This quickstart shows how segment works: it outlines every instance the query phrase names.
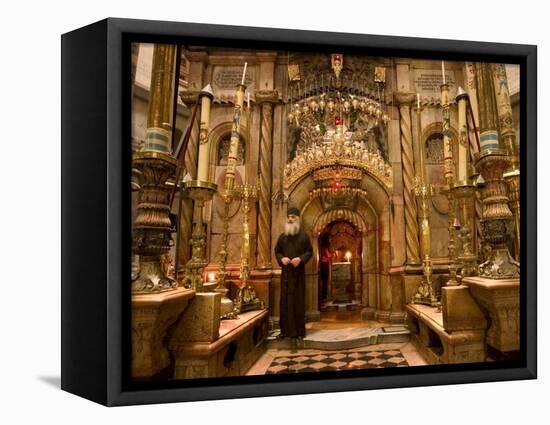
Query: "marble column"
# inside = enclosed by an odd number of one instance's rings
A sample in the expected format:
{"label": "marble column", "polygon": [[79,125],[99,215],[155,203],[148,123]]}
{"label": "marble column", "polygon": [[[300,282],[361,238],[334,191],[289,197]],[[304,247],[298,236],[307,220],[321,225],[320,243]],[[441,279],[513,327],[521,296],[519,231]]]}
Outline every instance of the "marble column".
{"label": "marble column", "polygon": [[411,104],[416,98],[414,93],[396,92],[395,97],[399,107],[399,118],[403,173],[403,193],[405,213],[405,230],[406,252],[406,264],[417,266],[421,264],[419,250],[417,212],[417,208],[413,192],[415,175],[414,156],[412,141],[411,112]]}
{"label": "marble column", "polygon": [[[206,67],[208,63],[208,54],[205,52],[186,52],[186,58],[190,61],[189,84],[189,90],[180,92],[180,98],[189,108],[193,108],[198,99],[199,91],[206,85],[204,76]],[[181,220],[178,233],[180,240],[180,264],[186,264],[191,257],[191,247],[190,243],[192,228],[194,207],[192,199],[183,199]],[[194,124],[190,137],[184,159],[185,173],[189,175],[191,180],[197,179],[197,174],[199,143],[199,126]]]}
{"label": "marble column", "polygon": [[261,90],[255,92],[255,101],[261,105],[260,155],[259,168],[260,188],[258,202],[258,235],[257,258],[257,268],[262,269],[272,269],[271,256],[271,231],[272,197],[273,137],[273,111],[274,105],[278,100],[278,92],[274,90]]}

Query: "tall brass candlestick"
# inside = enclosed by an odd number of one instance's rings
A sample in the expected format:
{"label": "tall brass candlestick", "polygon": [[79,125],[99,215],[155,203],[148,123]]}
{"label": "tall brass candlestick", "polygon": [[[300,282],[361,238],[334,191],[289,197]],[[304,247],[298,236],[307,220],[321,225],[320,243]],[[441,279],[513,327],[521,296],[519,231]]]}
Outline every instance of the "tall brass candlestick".
{"label": "tall brass candlestick", "polygon": [[519,265],[511,256],[508,250],[508,242],[514,235],[514,217],[508,205],[509,200],[507,195],[508,189],[503,178],[504,172],[510,168],[511,159],[505,150],[500,148],[498,132],[499,127],[494,85],[491,64],[482,62],[477,69],[477,92],[479,107],[480,140],[481,150],[474,157],[476,170],[481,174],[486,183],[482,190],[483,216],[480,221],[482,237],[485,244],[490,247],[486,256],[486,261],[480,265],[478,270],[480,276],[493,279],[507,279],[519,277]]}
{"label": "tall brass candlestick", "polygon": [[412,302],[437,306],[438,304],[431,278],[432,274],[431,247],[431,231],[429,219],[429,200],[433,193],[433,186],[426,182],[424,158],[425,158],[424,144],[421,135],[421,110],[419,100],[417,96],[417,138],[419,145],[419,166],[416,174],[414,192],[417,204],[420,238],[420,245],[424,277],[420,284],[414,297]]}
{"label": "tall brass candlestick", "polygon": [[458,181],[454,183],[453,194],[458,211],[458,215],[460,222],[459,238],[461,242],[460,252],[458,259],[461,265],[461,269],[460,273],[461,277],[471,276],[477,274],[477,257],[473,251],[474,219],[475,195],[475,187],[470,181],[468,177],[469,161],[469,148],[467,118],[466,115],[469,99],[468,95],[460,86],[456,98],[458,105],[458,127],[459,132],[458,155]]}
{"label": "tall brass candlestick", "polygon": [[444,155],[445,177],[448,188],[446,189],[449,208],[448,213],[448,222],[449,240],[448,244],[449,270],[450,277],[447,286],[454,286],[458,284],[456,277],[456,257],[455,228],[455,201],[452,188],[453,189],[455,182],[455,167],[453,155],[453,149],[450,136],[450,119],[449,96],[449,86],[446,84],[441,84],[441,101],[443,120],[443,135]]}
{"label": "tall brass candlestick", "polygon": [[224,298],[222,301],[222,316],[230,317],[233,310],[233,303],[226,297],[228,290],[226,286],[226,281],[227,273],[226,268],[228,253],[227,244],[229,228],[229,211],[230,205],[233,199],[234,184],[239,145],[240,143],[240,122],[243,103],[246,87],[243,83],[237,86],[234,110],[233,122],[231,134],[230,145],[227,162],[226,173],[224,183],[224,192],[221,196],[224,202],[224,207],[223,224],[219,254],[220,266],[217,277],[218,283],[215,291],[224,293]]}
{"label": "tall brass candlestick", "polygon": [[515,239],[514,248],[516,261],[519,261],[520,255],[520,180],[519,153],[516,141],[516,135],[507,79],[506,68],[504,64],[494,64],[494,85],[500,132],[501,132],[502,144],[506,150],[510,158],[511,162],[510,168],[504,173],[504,178],[508,186],[508,195],[510,199],[509,206],[514,215],[515,223]]}
{"label": "tall brass candlestick", "polygon": [[458,105],[458,174],[458,182],[465,183],[468,178],[468,146],[466,108],[467,107],[468,95],[460,86],[456,98]]}
{"label": "tall brass candlestick", "polygon": [[240,189],[236,191],[243,201],[243,234],[241,252],[241,259],[240,276],[241,282],[235,308],[239,312],[243,312],[260,308],[261,303],[257,296],[253,287],[249,285],[250,279],[250,268],[249,264],[250,250],[250,236],[249,223],[250,201],[255,202],[258,197],[258,186],[252,186],[245,183]]}
{"label": "tall brass candlestick", "polygon": [[153,71],[151,75],[151,90],[149,102],[145,145],[142,151],[133,153],[132,168],[136,170],[134,176],[139,176],[139,180],[134,187],[142,189],[133,228],[133,253],[139,255],[139,261],[132,285],[133,293],[159,292],[176,289],[177,283],[161,265],[161,257],[169,252],[172,241],[170,215],[170,187],[165,183],[169,179],[173,179],[176,171],[177,161],[171,154],[171,98],[174,78],[173,73],[175,57],[175,45],[155,45],[153,53]]}
{"label": "tall brass candlestick", "polygon": [[234,187],[235,173],[238,156],[238,153],[240,141],[240,122],[246,86],[240,83],[237,87],[235,102],[235,105],[233,121],[230,143],[230,147],[228,155],[226,172],[224,184],[224,187],[227,192],[231,192]]}

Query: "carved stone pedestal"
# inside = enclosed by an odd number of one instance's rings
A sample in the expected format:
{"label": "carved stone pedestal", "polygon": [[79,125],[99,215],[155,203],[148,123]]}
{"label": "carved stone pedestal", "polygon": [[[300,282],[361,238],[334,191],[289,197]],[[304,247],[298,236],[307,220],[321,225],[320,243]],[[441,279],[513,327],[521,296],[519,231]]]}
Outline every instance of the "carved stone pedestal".
{"label": "carved stone pedestal", "polygon": [[216,292],[204,293],[197,293],[186,310],[181,316],[172,333],[171,340],[181,342],[212,342],[219,338],[220,314],[220,302],[223,294]]}
{"label": "carved stone pedestal", "polygon": [[[202,339],[193,341],[186,337],[184,332],[175,331],[169,343],[169,347],[175,359],[174,379],[200,378],[244,375],[253,363],[258,359],[265,349],[265,340],[267,336],[267,327],[268,313],[266,309],[241,313],[236,319],[219,321],[219,314],[217,315],[219,326],[219,337],[212,341],[209,322],[207,331],[202,336],[197,333],[195,339]],[[201,324],[198,322],[193,325],[200,328]],[[185,317],[182,317],[181,321],[185,321]],[[215,295],[220,296],[217,292]]]}
{"label": "carved stone pedestal", "polygon": [[[409,328],[412,336],[421,352],[430,364],[441,364],[482,362],[486,361],[485,338],[485,327],[475,329],[469,323],[470,329],[456,330],[445,330],[443,315],[436,307],[418,304],[408,304],[406,308],[408,315]],[[460,323],[455,321],[454,325]]]}
{"label": "carved stone pedestal", "polygon": [[516,351],[520,349],[519,313],[520,305],[520,283],[519,278],[498,280],[478,277],[468,277],[463,280],[463,285],[467,285],[476,301],[487,311],[490,318],[490,326],[487,332],[487,337],[486,341],[489,346],[501,352],[505,352]]}
{"label": "carved stone pedestal", "polygon": [[132,294],[132,378],[149,378],[166,368],[170,364],[169,354],[164,344],[164,339],[168,327],[174,323],[185,308],[190,300],[195,294],[193,290],[181,288],[160,293],[142,294]]}
{"label": "carved stone pedestal", "polygon": [[462,285],[458,286],[444,287],[441,289],[442,293],[442,299],[441,308],[444,328],[448,332],[463,330],[485,330],[487,327],[487,321],[483,312],[472,296],[468,287]]}

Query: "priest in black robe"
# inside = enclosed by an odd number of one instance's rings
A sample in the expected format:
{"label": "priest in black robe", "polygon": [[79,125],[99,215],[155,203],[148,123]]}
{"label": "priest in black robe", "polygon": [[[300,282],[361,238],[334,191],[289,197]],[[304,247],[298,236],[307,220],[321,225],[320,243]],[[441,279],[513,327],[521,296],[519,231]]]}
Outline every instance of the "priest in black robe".
{"label": "priest in black robe", "polygon": [[278,264],[282,267],[281,280],[280,315],[281,337],[300,338],[305,337],[305,265],[313,255],[310,239],[300,227],[300,211],[296,208],[289,208],[287,212],[287,220],[284,233],[280,235],[275,247],[275,253]]}

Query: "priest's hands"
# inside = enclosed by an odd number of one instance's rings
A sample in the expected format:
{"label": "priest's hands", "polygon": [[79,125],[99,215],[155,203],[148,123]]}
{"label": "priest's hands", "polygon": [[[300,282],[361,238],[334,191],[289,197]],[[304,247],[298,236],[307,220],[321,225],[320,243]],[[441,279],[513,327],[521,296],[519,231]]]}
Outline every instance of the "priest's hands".
{"label": "priest's hands", "polygon": [[286,266],[287,265],[292,264],[292,266],[296,268],[301,263],[301,259],[300,257],[296,257],[291,260],[291,259],[287,257],[283,257],[281,260],[282,264]]}

